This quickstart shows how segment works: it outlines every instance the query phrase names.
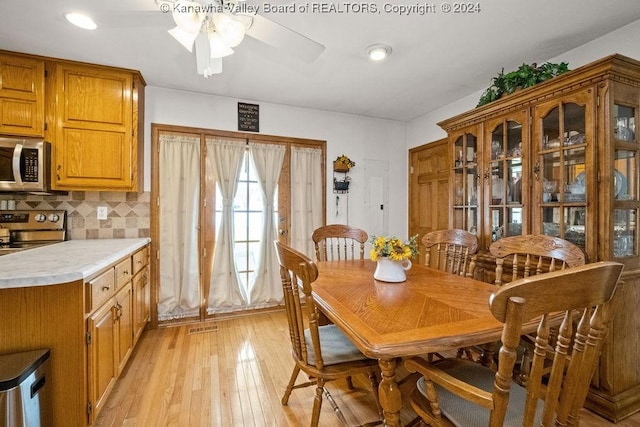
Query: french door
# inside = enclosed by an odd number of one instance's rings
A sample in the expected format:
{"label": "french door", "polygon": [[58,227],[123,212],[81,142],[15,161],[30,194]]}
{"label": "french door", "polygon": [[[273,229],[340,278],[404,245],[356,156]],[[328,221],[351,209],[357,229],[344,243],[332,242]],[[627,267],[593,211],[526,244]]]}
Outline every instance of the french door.
{"label": "french door", "polygon": [[[276,305],[278,301],[255,288],[264,285],[263,268],[257,271],[259,260],[274,255],[273,244],[264,243],[266,220],[277,227],[272,236],[295,247],[296,242],[291,242],[292,228],[300,233],[300,228],[320,225],[325,222],[325,141],[320,141],[188,128],[152,124],[152,243],[157,263],[152,268],[156,278],[152,294],[152,319],[157,322],[188,321],[204,320],[221,314],[240,310],[255,309]],[[294,175],[293,192],[291,166],[293,153],[295,170],[297,152],[314,150],[320,160],[312,178],[314,182],[320,181],[322,197],[313,202],[320,205],[311,209],[322,214],[311,222],[296,220],[296,189],[298,178]],[[232,267],[224,269],[224,274],[236,282],[244,303],[218,304],[216,293],[222,279],[213,273],[217,239],[221,239],[225,203],[229,204],[231,233],[228,244]],[[239,156],[239,167],[233,195],[226,203],[220,186],[211,170],[211,144],[213,140],[246,147]],[[259,148],[284,148],[284,157],[280,167],[271,178],[277,180],[272,203],[265,203],[264,186],[265,163],[257,168],[251,150],[252,146]],[[163,156],[174,162],[179,154],[163,152],[164,145],[175,144],[180,151],[183,143],[197,145],[197,154],[189,153],[186,162],[195,166],[172,170]],[[178,229],[177,243],[169,243],[165,233],[172,229]],[[217,262],[224,262],[225,257],[217,253]],[[189,177],[198,176],[197,182],[189,182]],[[305,232],[306,240],[310,240],[310,232]],[[300,247],[301,251],[308,251],[308,247]],[[260,177],[257,169],[263,169]]]}

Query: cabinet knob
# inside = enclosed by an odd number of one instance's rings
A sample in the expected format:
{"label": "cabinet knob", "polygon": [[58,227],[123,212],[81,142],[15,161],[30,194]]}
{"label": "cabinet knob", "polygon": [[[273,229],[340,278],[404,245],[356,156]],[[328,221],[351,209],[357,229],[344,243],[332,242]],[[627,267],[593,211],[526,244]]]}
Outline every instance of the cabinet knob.
{"label": "cabinet knob", "polygon": [[108,286],[103,286],[102,289],[102,291],[107,291],[111,288]]}

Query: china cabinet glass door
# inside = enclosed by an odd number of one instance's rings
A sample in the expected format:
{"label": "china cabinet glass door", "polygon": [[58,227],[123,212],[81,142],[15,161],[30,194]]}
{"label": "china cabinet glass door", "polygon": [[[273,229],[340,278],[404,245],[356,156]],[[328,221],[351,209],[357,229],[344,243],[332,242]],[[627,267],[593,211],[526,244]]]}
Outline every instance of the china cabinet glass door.
{"label": "china cabinet glass door", "polygon": [[636,225],[639,205],[637,184],[638,178],[639,145],[636,133],[636,126],[638,111],[637,101],[640,97],[640,91],[623,86],[615,87],[613,106],[610,119],[610,137],[613,143],[614,167],[611,182],[614,207],[612,221],[612,243],[611,254],[614,258],[618,258],[625,263],[638,255],[638,233]]}
{"label": "china cabinet glass door", "polygon": [[485,215],[485,236],[490,236],[491,241],[485,241],[487,247],[493,242],[505,236],[521,235],[527,228],[527,219],[525,208],[528,192],[528,177],[522,172],[528,169],[522,162],[526,157],[525,151],[528,146],[527,111],[525,110],[490,122],[485,125],[485,165],[484,174],[485,198],[489,202],[484,204],[486,208]]}
{"label": "china cabinet glass door", "polygon": [[451,221],[452,228],[464,229],[472,233],[477,234],[480,226],[478,213],[480,204],[480,195],[478,191],[479,178],[478,165],[477,161],[479,157],[477,133],[470,131],[466,131],[452,137],[454,141],[452,155],[453,163],[454,179],[452,189],[453,210]]}
{"label": "china cabinet glass door", "polygon": [[537,208],[533,213],[534,219],[534,232],[566,239],[584,250],[591,258],[595,256],[595,218],[592,218],[590,205],[597,203],[596,187],[597,169],[594,162],[595,137],[593,107],[593,89],[588,89],[535,107],[534,142],[537,153],[533,167],[534,189],[532,200]]}

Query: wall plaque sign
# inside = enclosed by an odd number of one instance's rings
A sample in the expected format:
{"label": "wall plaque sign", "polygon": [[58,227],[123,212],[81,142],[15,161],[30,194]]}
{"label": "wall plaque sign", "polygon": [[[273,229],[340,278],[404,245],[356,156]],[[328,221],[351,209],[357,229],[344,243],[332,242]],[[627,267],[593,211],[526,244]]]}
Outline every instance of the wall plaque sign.
{"label": "wall plaque sign", "polygon": [[259,132],[259,104],[251,104],[238,102],[238,130],[241,131]]}

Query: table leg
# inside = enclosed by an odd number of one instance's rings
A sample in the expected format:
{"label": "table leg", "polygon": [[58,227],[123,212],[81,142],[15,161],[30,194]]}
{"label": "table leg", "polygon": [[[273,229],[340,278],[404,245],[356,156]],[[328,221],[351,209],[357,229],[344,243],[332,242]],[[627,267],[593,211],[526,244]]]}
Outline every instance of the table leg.
{"label": "table leg", "polygon": [[402,407],[402,398],[399,386],[395,380],[395,372],[397,365],[397,359],[380,359],[379,363],[382,379],[379,386],[379,398],[383,411],[385,421],[384,425],[388,427],[400,427],[400,411]]}

